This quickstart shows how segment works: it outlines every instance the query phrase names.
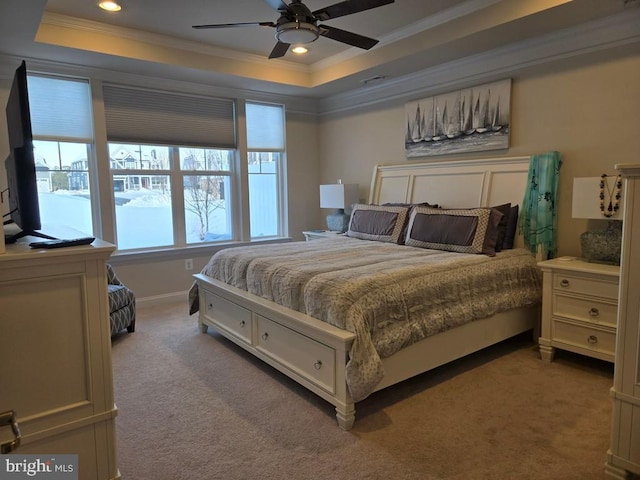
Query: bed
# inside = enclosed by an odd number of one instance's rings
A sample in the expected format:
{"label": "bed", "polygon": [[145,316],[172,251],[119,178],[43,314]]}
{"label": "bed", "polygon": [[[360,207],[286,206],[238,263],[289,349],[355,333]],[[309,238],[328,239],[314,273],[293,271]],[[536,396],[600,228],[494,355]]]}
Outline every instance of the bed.
{"label": "bed", "polygon": [[[368,204],[356,206],[347,236],[311,241],[223,249],[215,254],[196,279],[189,293],[191,312],[198,311],[198,323],[203,333],[210,327],[334,405],[339,426],[348,431],[355,422],[355,403],[379,390],[526,331],[537,330],[541,297],[541,277],[534,256],[515,239],[515,244],[493,249],[500,231],[504,232],[508,217],[523,198],[529,163],[528,157],[465,161],[375,166]],[[456,236],[450,224],[434,238],[435,227],[453,219],[456,223]],[[459,246],[451,237],[466,236]],[[381,228],[386,218],[394,221]]]}

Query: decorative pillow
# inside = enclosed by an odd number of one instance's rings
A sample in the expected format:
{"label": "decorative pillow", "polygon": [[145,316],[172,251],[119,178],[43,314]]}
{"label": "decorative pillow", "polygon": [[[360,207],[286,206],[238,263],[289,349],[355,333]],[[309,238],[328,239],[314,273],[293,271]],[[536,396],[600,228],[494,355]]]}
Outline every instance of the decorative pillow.
{"label": "decorative pillow", "polygon": [[508,221],[511,208],[511,203],[506,203],[501,205],[490,207],[499,211],[502,215],[500,219],[497,229],[497,237],[495,247],[495,252],[500,252],[504,247],[504,240],[506,236],[507,226]]}
{"label": "decorative pillow", "polygon": [[407,220],[404,225],[403,231],[401,233],[400,240],[400,244],[404,244],[406,236],[406,230],[408,226],[408,218],[410,217],[412,209],[415,207],[421,207],[440,208],[439,204],[431,204],[427,202],[415,203],[390,202],[382,204],[384,206],[400,206],[409,208],[407,215]]}
{"label": "decorative pillow", "polygon": [[515,238],[517,230],[517,226],[519,215],[519,207],[520,206],[516,205],[511,207],[507,222],[505,238],[503,244],[503,249],[514,249]]}
{"label": "decorative pillow", "polygon": [[371,240],[394,243],[398,244],[402,242],[403,238],[402,234],[408,217],[409,208],[404,206],[387,206],[375,205],[355,204],[353,207],[348,230],[346,236],[367,240]]}
{"label": "decorative pillow", "polygon": [[435,209],[424,207],[414,207],[409,220],[405,245],[463,253],[485,254],[495,256],[495,244],[497,236],[497,228],[502,215],[497,209],[485,208],[463,209]]}

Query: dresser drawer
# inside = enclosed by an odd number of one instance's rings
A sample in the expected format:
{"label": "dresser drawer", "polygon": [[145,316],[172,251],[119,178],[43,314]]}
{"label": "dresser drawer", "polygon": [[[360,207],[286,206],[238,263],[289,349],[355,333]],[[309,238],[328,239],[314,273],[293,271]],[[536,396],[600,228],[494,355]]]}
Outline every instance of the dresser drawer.
{"label": "dresser drawer", "polygon": [[554,294],[553,297],[553,315],[573,318],[596,324],[600,324],[615,328],[617,321],[617,306],[611,303],[601,302],[597,300]]}
{"label": "dresser drawer", "polygon": [[618,285],[617,281],[613,282],[609,281],[583,277],[562,273],[556,273],[554,276],[554,289],[559,291],[568,292],[617,300],[618,294]]}
{"label": "dresser drawer", "polygon": [[272,321],[258,315],[257,320],[258,324],[257,328],[256,349],[266,354],[271,358],[290,370],[330,393],[335,393],[335,353],[334,349]]}
{"label": "dresser drawer", "polygon": [[603,354],[609,355],[613,358],[615,351],[615,333],[586,326],[569,323],[560,320],[554,319],[553,326],[553,335],[554,343],[559,342]]}
{"label": "dresser drawer", "polygon": [[220,328],[247,343],[251,344],[252,321],[251,312],[244,308],[217,295],[205,290],[205,315],[215,323]]}

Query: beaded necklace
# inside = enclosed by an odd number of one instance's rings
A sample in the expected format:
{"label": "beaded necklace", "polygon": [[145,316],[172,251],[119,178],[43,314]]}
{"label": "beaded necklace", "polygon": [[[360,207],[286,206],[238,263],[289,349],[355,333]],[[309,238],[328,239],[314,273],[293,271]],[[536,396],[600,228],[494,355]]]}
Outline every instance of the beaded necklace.
{"label": "beaded necklace", "polygon": [[[618,212],[621,195],[622,180],[621,175],[617,175],[615,183],[615,189],[611,190],[607,181],[607,175],[602,173],[600,183],[600,211],[604,217],[609,218],[613,216]],[[605,201],[606,197],[605,190],[605,186],[609,201],[607,206],[605,208]],[[615,202],[613,201],[615,197]]]}

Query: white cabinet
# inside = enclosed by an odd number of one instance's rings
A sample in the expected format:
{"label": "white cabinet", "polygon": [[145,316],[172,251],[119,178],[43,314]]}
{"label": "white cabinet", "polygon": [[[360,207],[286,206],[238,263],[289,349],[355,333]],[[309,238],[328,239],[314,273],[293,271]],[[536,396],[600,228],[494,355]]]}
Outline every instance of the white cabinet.
{"label": "white cabinet", "polygon": [[640,275],[640,164],[625,164],[616,166],[624,178],[623,194],[625,198],[624,206],[621,272],[619,295],[618,324],[614,377],[614,384],[611,390],[613,402],[611,446],[607,454],[606,474],[611,478],[620,479],[631,478],[632,474],[640,475]]}
{"label": "white cabinet", "polygon": [[[115,424],[116,410],[114,401],[106,273],[105,263],[114,249],[113,245],[96,240],[93,245],[46,250],[31,250],[26,242],[7,245],[6,253],[0,255],[0,412],[15,411],[22,436],[21,444],[13,454],[78,454],[79,479],[105,480],[120,478],[116,463]],[[0,428],[0,444],[13,436],[10,428]]]}
{"label": "white cabinet", "polygon": [[587,262],[579,259],[571,260],[554,259],[538,263],[543,273],[543,291],[542,324],[539,346],[542,359],[552,362],[556,347],[608,361],[614,362],[615,347],[619,267]]}

